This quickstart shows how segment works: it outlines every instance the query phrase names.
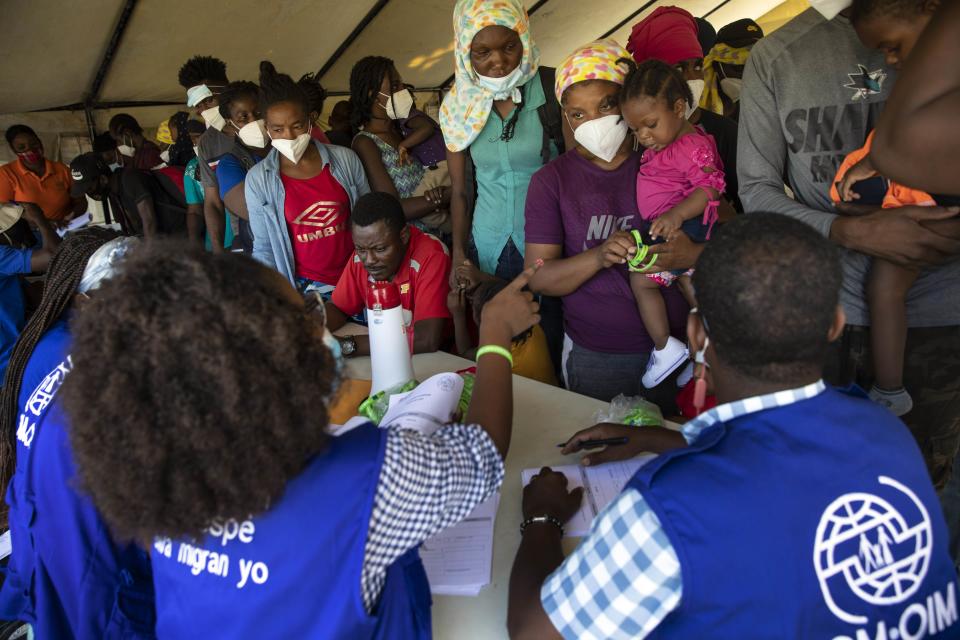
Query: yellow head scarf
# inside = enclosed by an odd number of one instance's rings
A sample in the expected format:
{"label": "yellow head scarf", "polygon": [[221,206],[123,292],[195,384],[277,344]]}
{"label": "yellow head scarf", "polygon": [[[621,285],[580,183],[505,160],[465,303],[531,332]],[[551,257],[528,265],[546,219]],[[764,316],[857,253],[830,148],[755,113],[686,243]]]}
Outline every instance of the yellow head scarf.
{"label": "yellow head scarf", "polygon": [[592,42],[577,49],[572,53],[557,67],[555,90],[558,102],[566,89],[579,82],[589,80],[606,80],[622,85],[627,72],[627,67],[616,62],[622,58],[631,59],[629,53],[613,39],[606,39]]}
{"label": "yellow head scarf", "polygon": [[715,62],[742,66],[746,64],[751,48],[736,48],[719,42],[710,51],[705,59],[703,65],[705,86],[699,105],[702,108],[713,112],[722,115],[724,110],[719,87],[719,75],[714,65]]}
{"label": "yellow head scarf", "polygon": [[168,119],[161,122],[157,129],[156,140],[161,143],[171,145],[174,143],[169,126],[169,119]]}

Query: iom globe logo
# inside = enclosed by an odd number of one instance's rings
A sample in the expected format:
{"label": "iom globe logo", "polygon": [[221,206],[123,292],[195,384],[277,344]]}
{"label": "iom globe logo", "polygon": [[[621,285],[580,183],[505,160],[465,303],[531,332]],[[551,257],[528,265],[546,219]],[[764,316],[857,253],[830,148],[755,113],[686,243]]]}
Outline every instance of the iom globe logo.
{"label": "iom globe logo", "polygon": [[915,493],[905,486],[889,477],[879,476],[878,483],[887,489],[881,492],[886,498],[874,494],[857,492],[843,495],[832,502],[823,513],[817,530],[814,551],[814,564],[823,596],[832,613],[842,620],[852,624],[866,624],[870,606],[896,605],[911,597],[921,585],[929,568],[932,551],[932,529],[928,512]]}

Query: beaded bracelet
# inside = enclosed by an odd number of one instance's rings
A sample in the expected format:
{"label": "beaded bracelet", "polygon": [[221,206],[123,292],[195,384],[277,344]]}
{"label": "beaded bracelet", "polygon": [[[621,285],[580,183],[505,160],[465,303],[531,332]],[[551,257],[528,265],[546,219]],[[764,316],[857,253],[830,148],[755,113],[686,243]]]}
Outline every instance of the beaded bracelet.
{"label": "beaded bracelet", "polygon": [[564,528],[561,522],[556,518],[550,515],[543,515],[539,516],[535,516],[528,518],[521,523],[520,528],[521,537],[523,535],[528,525],[538,523],[549,523],[555,525],[559,530],[562,538],[564,534]]}

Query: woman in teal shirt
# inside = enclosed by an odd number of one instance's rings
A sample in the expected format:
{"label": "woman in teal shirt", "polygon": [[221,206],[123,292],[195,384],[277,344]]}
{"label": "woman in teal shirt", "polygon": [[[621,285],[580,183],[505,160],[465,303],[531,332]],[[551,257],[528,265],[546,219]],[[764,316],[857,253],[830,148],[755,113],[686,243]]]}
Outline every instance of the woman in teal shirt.
{"label": "woman in teal shirt", "polygon": [[[454,12],[456,72],[455,84],[444,100],[440,113],[440,121],[447,147],[448,166],[453,187],[451,206],[453,225],[453,264],[459,266],[469,257],[477,261],[481,271],[508,280],[523,271],[524,211],[527,189],[531,176],[551,159],[563,151],[563,138],[572,136],[562,121],[552,90],[544,91],[544,84],[553,85],[552,70],[539,69],[539,52],[529,32],[529,18],[520,0],[496,3],[459,0]],[[468,151],[474,164],[477,189],[471,228],[469,224],[466,155]],[[471,256],[469,240],[471,233],[476,255]],[[458,285],[454,271],[451,275],[451,286]]]}

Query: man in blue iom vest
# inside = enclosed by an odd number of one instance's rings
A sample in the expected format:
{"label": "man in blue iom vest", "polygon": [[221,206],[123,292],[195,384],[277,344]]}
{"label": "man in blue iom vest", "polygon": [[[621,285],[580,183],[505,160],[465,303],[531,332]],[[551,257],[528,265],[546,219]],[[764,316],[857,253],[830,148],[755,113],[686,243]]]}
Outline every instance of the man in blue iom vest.
{"label": "man in blue iom vest", "polygon": [[511,578],[508,623],[512,637],[549,638],[820,638],[829,640],[958,638],[957,575],[948,554],[946,525],[919,449],[903,422],[862,395],[826,388],[820,376],[828,343],[841,333],[845,319],[837,300],[842,276],[837,251],[808,225],[776,214],[752,214],[722,226],[703,250],[693,279],[700,309],[688,322],[689,347],[709,366],[719,406],[686,424],[673,445],[665,445],[662,432],[630,427],[593,427],[573,436],[575,441],[604,434],[628,436],[628,444],[591,457],[591,463],[653,449],[665,452],[637,472],[617,499],[597,517],[588,536],[565,561],[561,549],[562,523],[577,510],[582,492],[567,493],[565,476],[544,469],[523,494],[524,531]]}

